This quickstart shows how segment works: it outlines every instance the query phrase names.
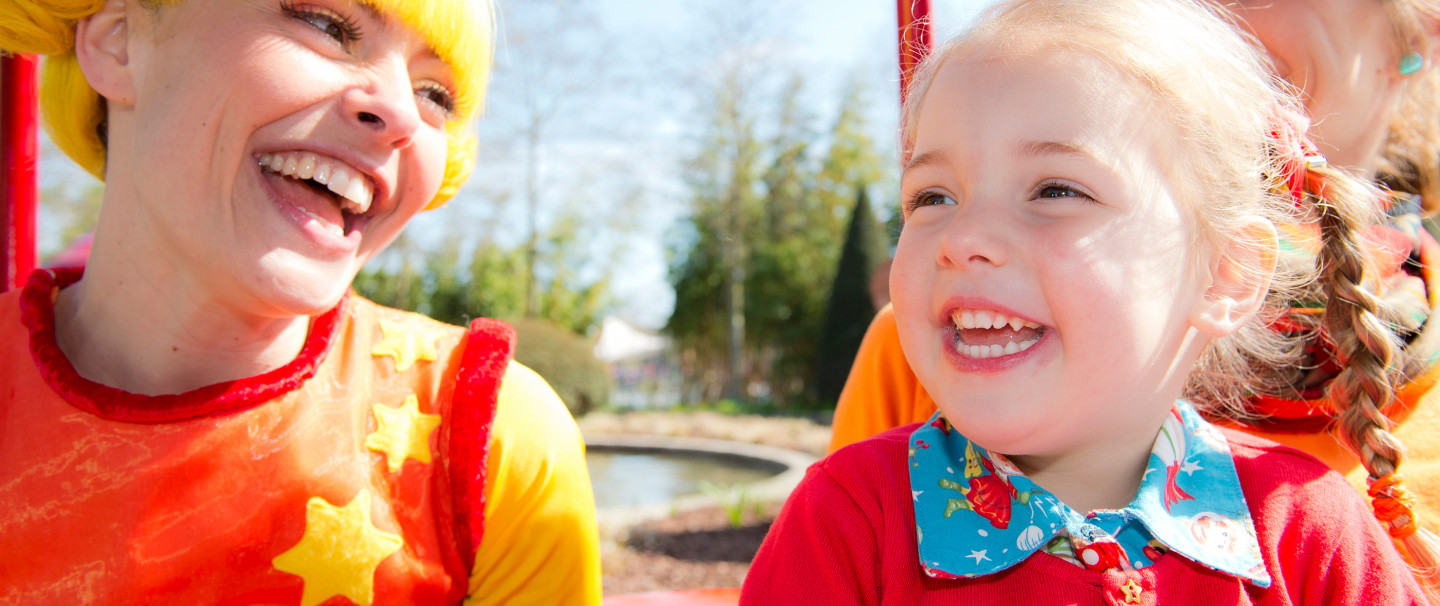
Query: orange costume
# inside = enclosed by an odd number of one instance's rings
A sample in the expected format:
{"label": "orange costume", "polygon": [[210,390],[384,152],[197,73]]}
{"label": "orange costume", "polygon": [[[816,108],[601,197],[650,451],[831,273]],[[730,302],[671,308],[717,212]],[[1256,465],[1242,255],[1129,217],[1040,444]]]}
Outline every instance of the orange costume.
{"label": "orange costume", "polygon": [[512,360],[513,332],[503,323],[478,319],[468,331],[348,295],[336,308],[314,319],[304,347],[292,363],[260,376],[169,396],[138,396],[80,378],[55,344],[54,295],[80,273],[40,271],[24,289],[0,295],[0,543],[9,555],[0,567],[0,603],[377,604],[600,604],[598,538],[580,434],[563,405],[540,377]]}
{"label": "orange costume", "polygon": [[[893,309],[888,305],[879,312],[868,329],[839,400],[834,418],[830,452],[896,427],[929,419],[937,407],[908,365],[901,348]],[[1421,526],[1440,533],[1440,390],[1433,389],[1440,378],[1440,367],[1432,355],[1427,366],[1400,388],[1397,400],[1384,411],[1397,426],[1391,431],[1407,448],[1402,468],[1409,490],[1419,498],[1416,510]],[[1327,431],[1332,421],[1330,404],[1323,398],[1301,401],[1268,400],[1259,403],[1258,410],[1270,416],[1238,429],[1306,451],[1346,476],[1355,489],[1366,493],[1367,472],[1354,454]],[[1427,235],[1421,235],[1418,253],[1431,309],[1440,311],[1440,245]],[[1433,343],[1433,333],[1440,330],[1440,322],[1428,322],[1420,339]]]}

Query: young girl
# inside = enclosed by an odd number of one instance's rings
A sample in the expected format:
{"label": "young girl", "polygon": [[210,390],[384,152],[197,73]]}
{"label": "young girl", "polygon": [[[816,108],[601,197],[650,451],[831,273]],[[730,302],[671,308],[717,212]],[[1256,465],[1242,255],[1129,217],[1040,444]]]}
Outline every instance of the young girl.
{"label": "young girl", "polygon": [[[1440,245],[1418,228],[1420,214],[1440,210],[1440,109],[1440,71],[1434,68],[1440,52],[1440,8],[1431,0],[1283,0],[1224,0],[1224,4],[1265,47],[1275,73],[1300,88],[1309,114],[1325,117],[1310,129],[1331,167],[1342,166],[1381,182],[1393,199],[1383,221],[1388,243],[1378,275],[1364,286],[1418,320],[1440,313]],[[1386,476],[1399,465],[1394,447],[1358,452],[1334,429],[1353,426],[1369,432],[1380,418],[1346,390],[1343,376],[1364,372],[1361,366],[1339,364],[1332,345],[1315,330],[1305,329],[1298,332],[1309,339],[1306,359],[1279,369],[1256,369],[1275,374],[1262,381],[1275,389],[1248,397],[1245,418],[1218,421],[1308,452],[1343,474],[1362,494],[1370,491],[1372,478]],[[1423,571],[1435,568],[1414,545],[1417,536],[1412,529],[1440,530],[1440,388],[1440,322],[1423,322],[1419,330],[1402,329],[1403,346],[1396,358],[1404,376],[1395,398],[1380,408],[1392,444],[1405,444],[1404,483],[1416,498],[1402,502],[1382,494],[1374,509]],[[886,306],[870,325],[836,408],[830,451],[891,428],[927,419],[937,407],[904,360],[892,308]],[[1293,321],[1274,324],[1280,330],[1312,323],[1320,317],[1314,303],[1326,299],[1322,291],[1291,313]],[[1440,223],[1426,222],[1431,233],[1440,233]],[[1403,494],[1397,484],[1390,494]]]}
{"label": "young girl", "polygon": [[511,360],[514,332],[501,323],[479,319],[467,330],[370,303],[347,292],[357,270],[390,242],[413,216],[452,197],[473,166],[470,122],[482,104],[490,59],[491,9],[487,0],[30,0],[0,3],[0,49],[48,53],[41,99],[54,142],[107,184],[88,265],[82,271],[37,271],[23,290],[0,294],[0,472],[0,602],[30,604],[599,604],[600,586],[594,510],[579,431],[545,380]]}
{"label": "young girl", "polygon": [[935,52],[917,76],[904,123],[906,222],[890,279],[900,340],[910,367],[940,407],[935,417],[841,450],[815,466],[786,506],[747,576],[742,603],[960,603],[1155,604],[1424,603],[1417,583],[1354,491],[1324,465],[1297,451],[1210,425],[1182,395],[1214,414],[1224,414],[1252,382],[1245,370],[1299,358],[1295,337],[1268,327],[1290,300],[1302,300],[1317,281],[1305,246],[1322,244],[1322,266],[1355,310],[1326,324],[1329,335],[1366,359],[1373,399],[1388,393],[1386,328],[1373,311],[1384,307],[1354,290],[1366,276],[1353,250],[1362,244],[1353,227],[1371,219],[1374,191],[1323,168],[1323,159],[1303,140],[1304,121],[1245,40],[1212,11],[1190,0],[1015,0],[991,9],[968,33]]}

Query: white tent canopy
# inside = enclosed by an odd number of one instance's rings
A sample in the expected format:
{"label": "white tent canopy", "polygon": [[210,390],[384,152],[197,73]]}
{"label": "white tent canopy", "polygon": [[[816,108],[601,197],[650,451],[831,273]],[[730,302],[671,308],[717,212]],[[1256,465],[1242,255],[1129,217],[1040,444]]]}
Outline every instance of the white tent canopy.
{"label": "white tent canopy", "polygon": [[609,363],[648,357],[664,351],[669,347],[669,340],[664,337],[646,332],[614,316],[603,318],[599,337],[593,352],[596,357],[603,362]]}

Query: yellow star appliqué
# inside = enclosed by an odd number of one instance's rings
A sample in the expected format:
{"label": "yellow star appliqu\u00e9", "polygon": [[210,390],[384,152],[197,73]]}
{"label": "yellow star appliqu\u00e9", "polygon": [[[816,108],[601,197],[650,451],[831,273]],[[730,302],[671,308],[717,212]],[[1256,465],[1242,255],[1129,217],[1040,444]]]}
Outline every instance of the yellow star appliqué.
{"label": "yellow star appliqu\u00e9", "polygon": [[412,458],[422,463],[431,463],[431,454],[428,442],[428,435],[442,423],[441,415],[420,413],[417,396],[410,394],[399,409],[376,403],[373,407],[373,413],[377,423],[376,431],[367,436],[364,442],[366,448],[386,455],[390,472],[395,473],[401,469],[406,458]]}
{"label": "yellow star appliqu\u00e9", "polygon": [[382,319],[378,322],[383,335],[382,341],[371,350],[374,357],[389,356],[395,359],[396,372],[403,372],[409,369],[417,360],[430,361],[438,360],[434,338],[428,338],[424,335],[403,324],[392,323]]}
{"label": "yellow star appliqu\u00e9", "polygon": [[1140,597],[1143,591],[1142,587],[1135,583],[1134,579],[1129,579],[1121,588],[1125,595],[1125,600],[1127,604],[1137,604],[1141,603]]}
{"label": "yellow star appliqu\u00e9", "polygon": [[303,580],[302,606],[314,606],[336,595],[342,595],[359,605],[368,606],[373,602],[374,574],[379,564],[403,545],[402,537],[379,530],[371,522],[369,491],[363,488],[347,506],[337,507],[318,497],[312,497],[306,504],[306,532],[298,544],[273,559],[273,565],[278,570],[300,576]]}

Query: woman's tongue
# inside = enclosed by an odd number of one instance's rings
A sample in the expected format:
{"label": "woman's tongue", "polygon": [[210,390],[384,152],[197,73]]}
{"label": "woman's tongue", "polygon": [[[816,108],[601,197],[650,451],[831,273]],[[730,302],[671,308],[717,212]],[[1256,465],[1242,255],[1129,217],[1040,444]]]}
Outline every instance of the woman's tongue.
{"label": "woman's tongue", "polygon": [[285,199],[311,217],[333,231],[337,230],[342,236],[347,231],[345,217],[339,206],[334,194],[297,179],[276,174],[266,171],[266,175]]}
{"label": "woman's tongue", "polygon": [[966,345],[975,345],[980,346],[999,345],[1004,346],[1011,342],[1022,343],[1039,339],[1043,329],[1022,327],[1018,330],[1012,330],[1009,326],[1000,328],[981,328],[959,329],[960,340]]}

